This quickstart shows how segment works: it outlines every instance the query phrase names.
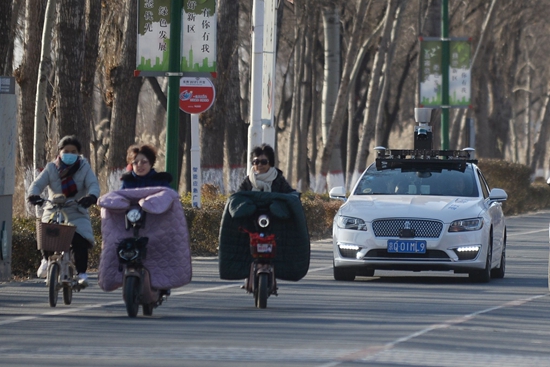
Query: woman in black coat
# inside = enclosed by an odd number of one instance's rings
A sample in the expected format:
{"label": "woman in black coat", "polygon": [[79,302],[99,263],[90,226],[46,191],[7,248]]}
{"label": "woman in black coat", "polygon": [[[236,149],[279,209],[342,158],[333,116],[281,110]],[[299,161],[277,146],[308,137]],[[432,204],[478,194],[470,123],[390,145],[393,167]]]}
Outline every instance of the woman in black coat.
{"label": "woman in black coat", "polygon": [[283,172],[274,166],[275,156],[273,148],[266,144],[261,145],[263,146],[255,147],[251,154],[251,158],[252,166],[249,174],[243,181],[240,186],[238,191],[258,191],[282,193],[292,193],[296,192],[287,181],[283,175]]}

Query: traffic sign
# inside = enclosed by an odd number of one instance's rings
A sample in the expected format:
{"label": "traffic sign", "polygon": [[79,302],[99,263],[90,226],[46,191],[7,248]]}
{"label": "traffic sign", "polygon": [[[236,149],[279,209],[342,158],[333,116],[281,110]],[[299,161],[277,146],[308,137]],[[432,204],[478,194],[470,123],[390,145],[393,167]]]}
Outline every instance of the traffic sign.
{"label": "traffic sign", "polygon": [[199,114],[208,110],[213,104],[215,97],[215,89],[211,80],[207,78],[187,77],[180,78],[180,88],[179,101],[180,109],[189,114]]}

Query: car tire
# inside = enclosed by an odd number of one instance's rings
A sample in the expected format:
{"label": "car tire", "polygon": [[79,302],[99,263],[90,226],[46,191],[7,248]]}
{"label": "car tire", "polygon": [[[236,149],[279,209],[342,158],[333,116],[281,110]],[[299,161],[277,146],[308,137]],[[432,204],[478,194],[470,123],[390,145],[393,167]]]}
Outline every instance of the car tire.
{"label": "car tire", "polygon": [[488,245],[486,260],[485,264],[485,268],[481,270],[477,270],[469,273],[469,277],[471,281],[478,283],[489,283],[491,276],[492,252],[492,248],[493,238],[491,233]]}
{"label": "car tire", "polygon": [[501,258],[499,267],[496,268],[491,270],[491,278],[497,279],[501,279],[504,278],[505,274],[506,260],[506,234],[505,234],[503,242],[502,249]]}
{"label": "car tire", "polygon": [[333,263],[333,276],[336,281],[354,281],[356,276],[355,271],[351,269],[347,268],[345,268],[335,267]]}

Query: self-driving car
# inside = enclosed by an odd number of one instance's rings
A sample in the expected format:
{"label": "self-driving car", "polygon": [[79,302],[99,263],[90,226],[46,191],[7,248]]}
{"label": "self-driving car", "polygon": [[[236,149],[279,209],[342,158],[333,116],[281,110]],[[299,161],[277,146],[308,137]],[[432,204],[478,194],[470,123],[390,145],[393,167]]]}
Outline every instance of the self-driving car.
{"label": "self-driving car", "polygon": [[506,191],[498,188],[490,188],[475,160],[470,159],[470,151],[396,150],[386,150],[381,148],[376,161],[366,169],[348,195],[343,187],[335,187],[330,192],[331,198],[344,200],[333,220],[333,274],[335,280],[352,281],[358,276],[373,276],[378,269],[420,271],[453,271],[457,273],[467,273],[472,281],[487,282],[492,278],[503,278],[505,273],[506,253],[506,226],[501,203],[507,199]]}

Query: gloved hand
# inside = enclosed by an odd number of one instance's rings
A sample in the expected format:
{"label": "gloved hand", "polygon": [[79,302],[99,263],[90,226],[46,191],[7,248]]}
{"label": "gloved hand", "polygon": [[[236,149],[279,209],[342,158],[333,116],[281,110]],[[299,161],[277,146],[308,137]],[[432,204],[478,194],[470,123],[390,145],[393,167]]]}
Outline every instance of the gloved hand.
{"label": "gloved hand", "polygon": [[32,195],[27,198],[27,200],[28,202],[33,205],[42,206],[45,200],[38,195]]}
{"label": "gloved hand", "polygon": [[78,204],[85,208],[89,208],[91,205],[96,204],[97,200],[97,197],[93,195],[87,195],[78,200]]}

